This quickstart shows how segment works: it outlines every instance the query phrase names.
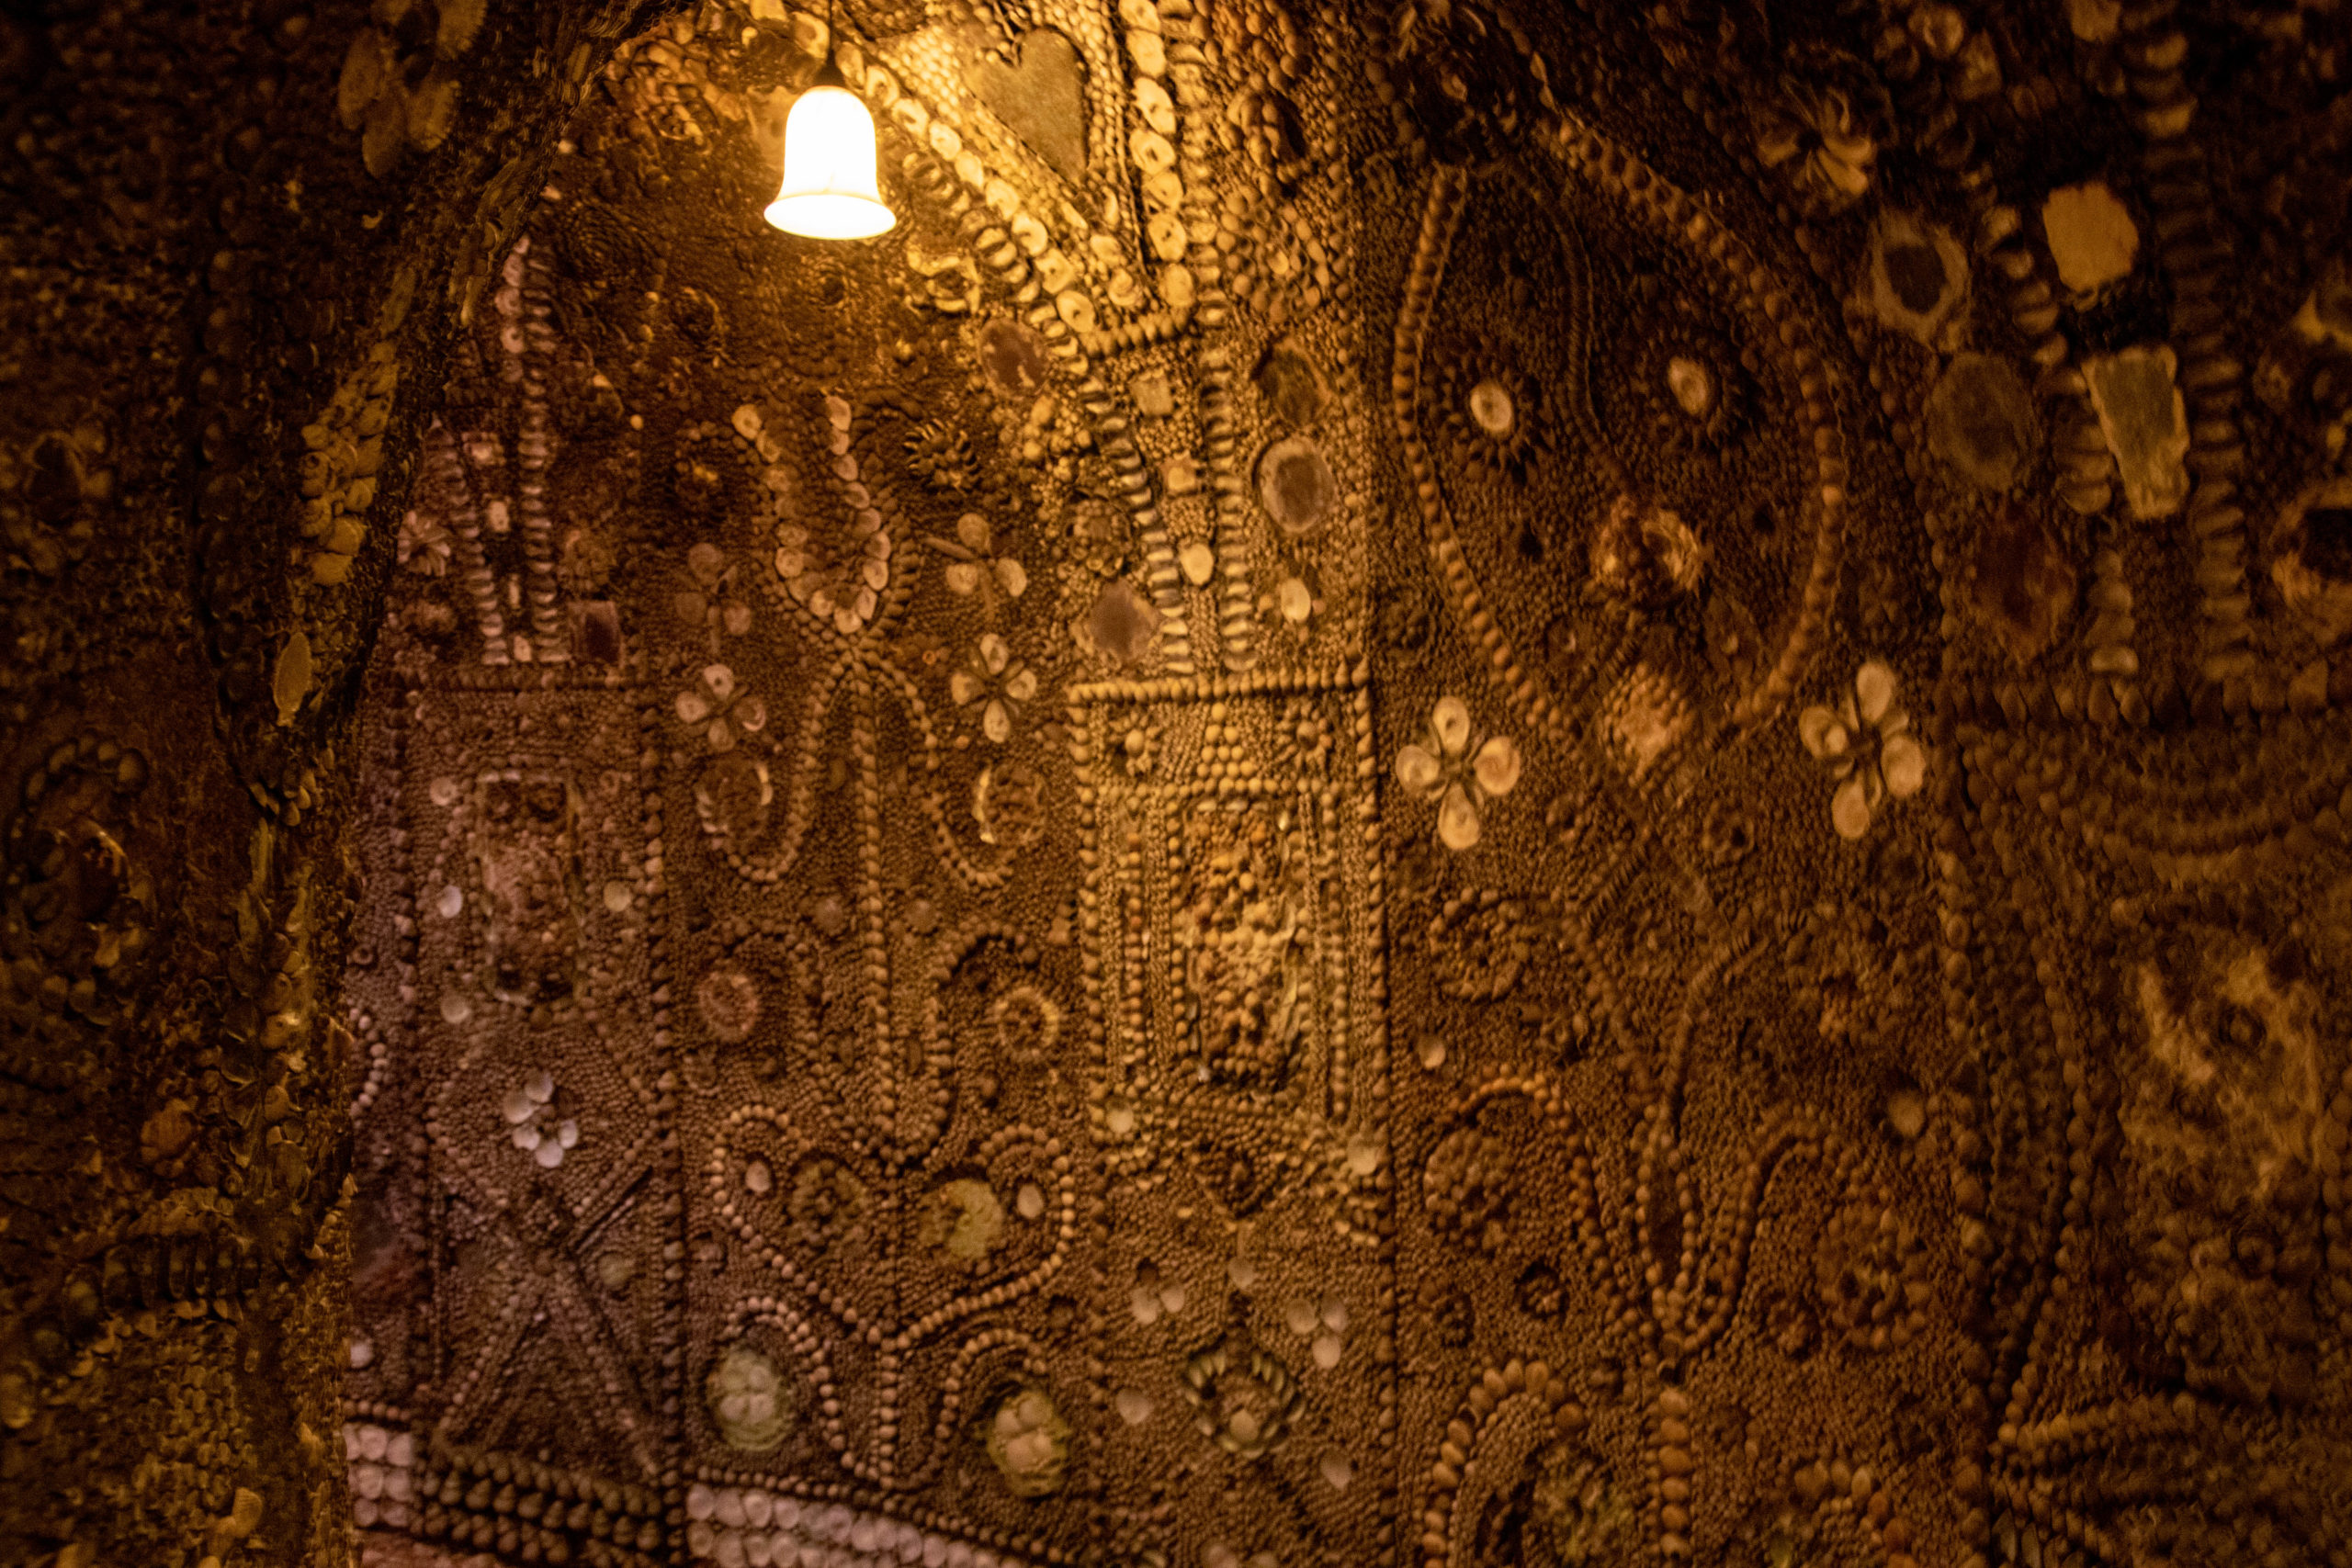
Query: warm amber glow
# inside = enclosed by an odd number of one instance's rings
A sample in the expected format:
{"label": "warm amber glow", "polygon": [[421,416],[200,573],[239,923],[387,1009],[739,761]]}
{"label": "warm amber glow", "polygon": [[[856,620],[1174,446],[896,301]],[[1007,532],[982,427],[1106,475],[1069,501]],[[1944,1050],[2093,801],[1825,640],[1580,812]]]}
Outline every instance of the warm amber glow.
{"label": "warm amber glow", "polygon": [[801,96],[793,105],[786,120],[782,186],[776,197],[764,210],[767,222],[784,231],[813,238],[845,240],[872,237],[894,228],[896,216],[881,199],[876,180],[876,141],[873,119],[862,101],[842,87],[819,85]]}

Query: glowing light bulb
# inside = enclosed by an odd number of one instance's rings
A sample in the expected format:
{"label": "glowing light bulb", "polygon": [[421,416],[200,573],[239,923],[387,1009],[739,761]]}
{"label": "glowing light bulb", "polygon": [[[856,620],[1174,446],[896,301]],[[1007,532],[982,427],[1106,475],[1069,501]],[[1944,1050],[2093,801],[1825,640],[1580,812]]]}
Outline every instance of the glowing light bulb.
{"label": "glowing light bulb", "polygon": [[777,196],[763,211],[767,222],[780,231],[811,238],[843,240],[869,238],[894,228],[897,217],[880,197],[876,177],[876,136],[871,115],[830,61],[812,86],[794,103],[786,118],[782,183]]}

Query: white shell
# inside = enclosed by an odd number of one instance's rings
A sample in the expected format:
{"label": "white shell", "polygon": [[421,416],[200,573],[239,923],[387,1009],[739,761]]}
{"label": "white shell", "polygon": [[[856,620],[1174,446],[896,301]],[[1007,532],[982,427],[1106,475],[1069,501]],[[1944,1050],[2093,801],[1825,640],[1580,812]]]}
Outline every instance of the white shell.
{"label": "white shell", "polygon": [[1906,799],[1917,795],[1923,785],[1927,764],[1926,751],[1916,739],[1907,735],[1898,735],[1886,742],[1882,754],[1882,765],[1888,792],[1896,798]]}
{"label": "white shell", "polygon": [[1426,795],[1437,788],[1442,778],[1442,764],[1424,749],[1417,745],[1408,745],[1398,751],[1395,770],[1397,780],[1404,787],[1417,795]]}
{"label": "white shell", "polygon": [[1473,763],[1475,775],[1481,789],[1490,797],[1499,798],[1510,793],[1521,777],[1523,759],[1516,743],[1509,738],[1497,736],[1487,740],[1480,749]]}
{"label": "white shell", "polygon": [[1828,761],[1845,755],[1850,746],[1850,738],[1837,716],[1825,706],[1815,705],[1804,709],[1799,718],[1800,739],[1809,753],[1818,760]]}
{"label": "white shell", "polygon": [[1832,801],[1832,821],[1838,834],[1849,840],[1859,840],[1868,831],[1871,815],[1864,781],[1869,776],[1868,770],[1858,770],[1838,785]]}
{"label": "white shell", "polygon": [[1860,704],[1860,715],[1863,722],[1876,726],[1893,706],[1897,688],[1896,677],[1889,666],[1879,660],[1865,661],[1857,673],[1855,686]]}
{"label": "white shell", "polygon": [[1438,832],[1441,841],[1450,850],[1459,852],[1474,847],[1481,838],[1481,826],[1477,811],[1462,784],[1456,783],[1447,789],[1440,806],[1438,817]]}
{"label": "white shell", "polygon": [[1471,732],[1471,720],[1466,705],[1457,697],[1447,695],[1439,700],[1432,712],[1432,728],[1442,755],[1458,758],[1465,754]]}

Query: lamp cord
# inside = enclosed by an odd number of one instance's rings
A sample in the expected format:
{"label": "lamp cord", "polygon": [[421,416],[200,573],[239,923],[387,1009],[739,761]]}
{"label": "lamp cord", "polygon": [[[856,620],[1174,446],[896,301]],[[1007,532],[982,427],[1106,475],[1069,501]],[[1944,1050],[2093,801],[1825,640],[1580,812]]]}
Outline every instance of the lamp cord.
{"label": "lamp cord", "polygon": [[839,70],[836,61],[837,38],[835,0],[827,0],[827,16],[826,53],[814,85],[823,86],[834,86],[847,89],[847,82]]}

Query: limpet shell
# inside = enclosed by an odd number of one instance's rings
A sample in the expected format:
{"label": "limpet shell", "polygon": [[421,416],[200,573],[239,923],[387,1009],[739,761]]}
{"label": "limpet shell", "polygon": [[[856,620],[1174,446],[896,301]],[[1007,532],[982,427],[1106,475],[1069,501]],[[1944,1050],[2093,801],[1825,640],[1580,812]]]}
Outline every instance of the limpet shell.
{"label": "limpet shell", "polygon": [[1329,517],[1337,502],[1337,479],[1319,446],[1309,437],[1297,434],[1268,446],[1258,466],[1259,497],[1265,511],[1287,535],[1296,537],[1312,532]]}

